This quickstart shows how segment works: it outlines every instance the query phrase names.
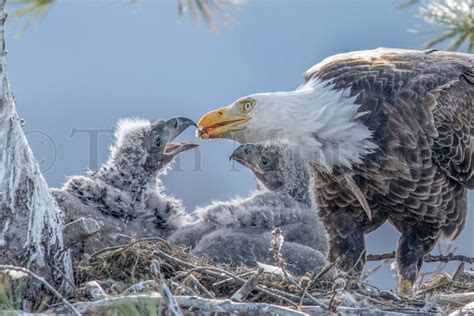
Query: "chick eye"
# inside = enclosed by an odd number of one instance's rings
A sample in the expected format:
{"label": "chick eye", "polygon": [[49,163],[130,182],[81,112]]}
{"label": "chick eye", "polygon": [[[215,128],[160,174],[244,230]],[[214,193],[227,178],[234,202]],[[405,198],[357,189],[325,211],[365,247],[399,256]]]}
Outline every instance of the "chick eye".
{"label": "chick eye", "polygon": [[253,105],[252,102],[248,101],[244,103],[242,107],[243,111],[248,112],[252,109]]}
{"label": "chick eye", "polygon": [[269,161],[266,157],[262,157],[261,162],[263,166],[267,166],[269,165]]}
{"label": "chick eye", "polygon": [[160,147],[162,144],[162,140],[160,136],[156,136],[158,137],[155,137],[154,141],[154,145],[157,147]]}

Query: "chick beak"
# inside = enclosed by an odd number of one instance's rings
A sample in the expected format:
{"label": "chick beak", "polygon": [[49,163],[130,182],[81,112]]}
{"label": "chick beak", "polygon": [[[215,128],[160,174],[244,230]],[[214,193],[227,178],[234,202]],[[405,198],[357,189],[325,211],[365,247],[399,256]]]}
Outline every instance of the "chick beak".
{"label": "chick beak", "polygon": [[258,164],[251,163],[253,162],[247,158],[252,154],[249,150],[245,145],[241,145],[235,150],[234,151],[229,158],[229,160],[233,160],[248,168],[257,174],[263,174],[264,172],[260,167]]}
{"label": "chick beak", "polygon": [[238,130],[237,126],[251,119],[245,115],[233,115],[229,112],[231,112],[230,107],[223,107],[216,110],[207,113],[199,120],[198,125],[198,131],[197,136],[202,139],[220,138],[224,138],[229,132],[233,131]]}
{"label": "chick beak", "polygon": [[165,123],[169,131],[169,140],[164,152],[165,155],[173,156],[173,157],[185,151],[196,147],[200,145],[194,143],[185,141],[181,142],[173,143],[173,140],[181,134],[186,129],[191,126],[196,126],[196,124],[191,120],[187,118],[183,117],[179,117],[170,119]]}

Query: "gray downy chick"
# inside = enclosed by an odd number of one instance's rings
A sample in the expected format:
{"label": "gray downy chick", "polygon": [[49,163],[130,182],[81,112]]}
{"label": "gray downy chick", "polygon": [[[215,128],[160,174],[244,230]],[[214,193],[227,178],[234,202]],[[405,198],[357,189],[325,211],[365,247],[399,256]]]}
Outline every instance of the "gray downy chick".
{"label": "gray downy chick", "polygon": [[99,170],[91,172],[87,175],[70,177],[61,189],[51,189],[52,193],[65,215],[65,223],[71,222],[81,217],[88,217],[97,220],[102,228],[97,234],[83,242],[78,243],[73,252],[76,258],[81,259],[102,248],[124,243],[123,235],[132,237],[165,236],[178,227],[184,225],[189,219],[180,201],[163,193],[164,188],[158,176],[166,171],[170,164],[177,155],[198,145],[189,142],[173,143],[173,140],[187,128],[196,125],[190,119],[178,117],[166,121],[162,120],[152,123],[146,120],[136,119],[123,119],[118,122],[115,134],[116,142],[111,148],[110,158]]}
{"label": "gray downy chick", "polygon": [[[325,230],[312,206],[311,199],[308,191],[309,177],[306,164],[297,151],[282,145],[246,144],[238,147],[232,154],[230,158],[249,168],[254,174],[263,188],[255,192],[246,198],[238,198],[225,202],[216,202],[204,208],[197,209],[198,220],[179,229],[169,237],[169,242],[177,244],[182,244],[193,249],[193,253],[200,255],[205,254],[220,262],[239,264],[259,261],[271,264],[273,259],[269,250],[270,232],[276,227],[280,227],[285,237],[284,254],[288,255],[290,260],[300,250],[306,254],[312,251],[315,259],[318,263],[327,249],[327,239]],[[293,265],[293,273],[299,273],[311,267],[307,265]],[[235,243],[231,248],[230,243],[234,237]],[[251,242],[253,247],[243,247]],[[242,242],[242,247],[237,246]],[[260,249],[257,253],[255,248]]]}
{"label": "gray downy chick", "polygon": [[[214,261],[233,266],[239,266],[243,264],[252,267],[256,267],[260,263],[271,265],[275,265],[270,249],[270,245],[272,240],[272,234],[268,231],[260,232],[250,228],[241,228],[237,229],[227,228],[221,228],[204,235],[192,252],[196,255],[206,256]],[[325,255],[321,252],[311,247],[296,242],[284,241],[281,253],[287,265],[286,269],[293,274],[301,276],[308,272],[321,270],[326,265]]]}

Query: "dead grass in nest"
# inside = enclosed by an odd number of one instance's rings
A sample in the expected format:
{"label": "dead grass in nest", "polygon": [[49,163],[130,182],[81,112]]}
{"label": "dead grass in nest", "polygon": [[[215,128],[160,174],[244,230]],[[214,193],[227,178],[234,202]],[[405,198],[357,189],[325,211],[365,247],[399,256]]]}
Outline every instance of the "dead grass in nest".
{"label": "dead grass in nest", "polygon": [[[105,280],[110,279],[121,282],[127,285],[131,285],[143,281],[152,279],[152,273],[150,267],[151,260],[160,259],[155,255],[156,249],[160,249],[175,256],[179,255],[182,258],[185,254],[185,250],[177,247],[172,249],[165,243],[159,239],[154,240],[148,240],[140,242],[133,242],[122,247],[116,247],[102,250],[93,255],[90,259],[75,263],[75,279],[78,284],[82,284],[92,280]],[[174,267],[163,261],[163,271],[166,277],[171,277],[176,271]]]}
{"label": "dead grass in nest", "polygon": [[[202,285],[207,288],[212,288],[217,297],[226,297],[232,294],[242,285],[238,282],[233,282],[235,277],[241,276],[245,278],[251,275],[256,270],[246,266],[234,267],[214,263],[209,258],[192,256],[188,250],[180,246],[171,246],[161,239],[154,239],[138,240],[124,246],[101,250],[95,254],[89,259],[75,263],[75,279],[77,284],[81,285],[91,281],[108,281],[112,280],[123,283],[126,287],[145,281],[154,279],[150,266],[151,260],[159,260],[161,267],[161,271],[165,279],[175,279],[187,286],[189,285],[189,276],[193,276]],[[264,273],[259,277],[260,283],[268,287],[288,291],[287,282],[280,276],[269,273]],[[164,258],[163,254],[168,255],[171,259]],[[195,272],[190,272],[193,268],[197,268]],[[210,274],[205,272],[208,270],[214,272]],[[223,279],[230,279],[224,283]]]}

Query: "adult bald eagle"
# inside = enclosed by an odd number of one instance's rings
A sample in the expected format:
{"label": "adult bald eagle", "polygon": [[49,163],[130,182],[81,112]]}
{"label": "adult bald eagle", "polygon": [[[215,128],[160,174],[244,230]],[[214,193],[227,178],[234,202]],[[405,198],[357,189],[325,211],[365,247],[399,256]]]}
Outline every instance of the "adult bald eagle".
{"label": "adult bald eagle", "polygon": [[397,265],[401,281],[400,293],[410,293],[422,264],[423,255],[428,254],[442,235],[453,241],[463,229],[467,211],[466,190],[474,188],[474,55],[460,53],[379,48],[375,50],[353,52],[331,56],[305,72],[305,83],[293,91],[255,94],[241,98],[230,105],[208,113],[198,122],[200,138],[228,138],[241,142],[254,142],[282,138],[299,145],[312,167],[314,196],[320,208],[320,215],[330,236],[329,260],[336,261],[342,269],[360,271],[365,261],[365,249],[364,234],[376,229],[387,219],[401,232],[397,252]]}

